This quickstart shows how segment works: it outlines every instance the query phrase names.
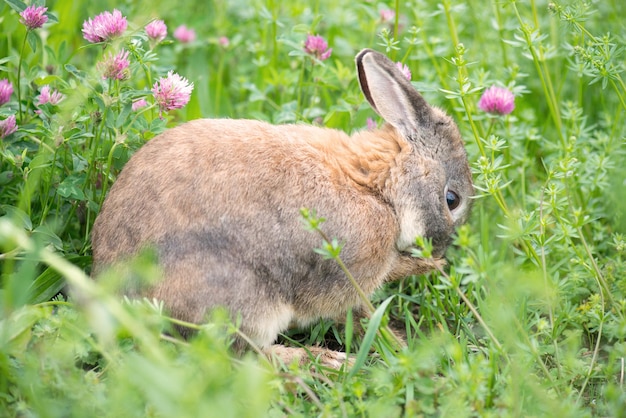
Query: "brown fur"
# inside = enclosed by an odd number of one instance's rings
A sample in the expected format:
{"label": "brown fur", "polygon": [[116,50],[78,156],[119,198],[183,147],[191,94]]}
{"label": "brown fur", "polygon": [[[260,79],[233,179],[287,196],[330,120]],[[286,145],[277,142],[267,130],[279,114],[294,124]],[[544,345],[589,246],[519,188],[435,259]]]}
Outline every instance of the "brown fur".
{"label": "brown fur", "polygon": [[[219,119],[196,120],[169,130],[147,143],[131,158],[108,195],[93,229],[94,272],[129,258],[148,245],[155,245],[164,279],[148,289],[125,289],[129,293],[162,299],[174,317],[200,324],[212,307],[224,306],[241,319],[242,330],[259,347],[269,348],[278,333],[292,324],[306,324],[321,318],[342,318],[349,308],[361,305],[358,295],[334,260],[325,260],[312,250],[320,246],[321,238],[303,228],[299,212],[302,207],[313,209],[327,220],[321,227],[328,236],[346,243],[340,256],[367,295],[372,293],[384,282],[427,272],[443,261],[422,260],[407,254],[417,233],[432,238],[438,255],[442,255],[454,227],[467,219],[472,185],[463,144],[455,125],[443,112],[430,107],[384,56],[367,50],[356,57],[362,81],[371,79],[364,91],[369,102],[391,123],[374,132],[359,132],[351,137],[339,131],[303,125],[274,126],[260,121]],[[393,103],[374,98],[376,89],[384,89],[387,82],[403,92],[397,99],[406,115],[398,115]],[[459,210],[447,210],[444,188],[452,186],[463,201]],[[411,128],[404,125],[407,119],[415,119]]]}

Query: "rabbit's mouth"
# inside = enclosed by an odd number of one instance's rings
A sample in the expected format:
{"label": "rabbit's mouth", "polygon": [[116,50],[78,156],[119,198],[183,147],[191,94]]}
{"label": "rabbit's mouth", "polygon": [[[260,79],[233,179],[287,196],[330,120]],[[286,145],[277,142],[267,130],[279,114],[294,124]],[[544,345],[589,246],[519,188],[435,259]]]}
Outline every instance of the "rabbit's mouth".
{"label": "rabbit's mouth", "polygon": [[409,245],[401,247],[396,242],[396,247],[400,253],[423,259],[427,259],[431,258],[436,260],[443,259],[445,256],[446,250],[453,240],[452,236],[439,235],[433,238],[424,238],[418,237]]}
{"label": "rabbit's mouth", "polygon": [[437,262],[438,261],[445,260],[445,254],[447,247],[441,248],[434,248],[427,250],[422,247],[416,245],[398,251],[404,256],[409,256],[414,258],[425,259],[423,260],[431,259]]}

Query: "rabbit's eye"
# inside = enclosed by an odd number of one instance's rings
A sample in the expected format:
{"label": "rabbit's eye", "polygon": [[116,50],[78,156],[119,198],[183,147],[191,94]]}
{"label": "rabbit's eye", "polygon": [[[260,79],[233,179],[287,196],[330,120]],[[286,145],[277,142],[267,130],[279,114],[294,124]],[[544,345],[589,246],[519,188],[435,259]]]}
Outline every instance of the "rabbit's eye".
{"label": "rabbit's eye", "polygon": [[459,196],[453,191],[447,189],[446,194],[446,200],[449,210],[453,210],[457,208],[460,204],[461,200]]}

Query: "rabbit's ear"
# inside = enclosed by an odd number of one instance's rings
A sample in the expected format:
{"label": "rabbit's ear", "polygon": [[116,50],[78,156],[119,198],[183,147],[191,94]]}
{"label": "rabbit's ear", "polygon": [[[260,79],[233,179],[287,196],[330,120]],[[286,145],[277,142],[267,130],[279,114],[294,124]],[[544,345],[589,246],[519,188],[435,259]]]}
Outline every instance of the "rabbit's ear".
{"label": "rabbit's ear", "polygon": [[432,117],[432,112],[431,108],[421,95],[417,92],[410,82],[393,62],[383,54],[369,49],[364,49],[356,57],[358,76],[362,92],[374,110],[389,123],[409,138],[422,127],[430,125]]}

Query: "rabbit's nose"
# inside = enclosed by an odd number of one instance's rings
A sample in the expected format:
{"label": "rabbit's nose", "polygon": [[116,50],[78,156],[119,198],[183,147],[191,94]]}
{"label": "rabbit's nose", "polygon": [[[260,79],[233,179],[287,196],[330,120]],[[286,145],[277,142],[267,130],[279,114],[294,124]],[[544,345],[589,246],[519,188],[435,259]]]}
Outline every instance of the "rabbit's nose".
{"label": "rabbit's nose", "polygon": [[449,246],[452,241],[452,237],[453,229],[452,229],[446,225],[441,225],[433,224],[427,232],[426,237],[430,239],[432,244],[432,258],[441,258],[444,256],[448,246]]}
{"label": "rabbit's nose", "polygon": [[433,241],[432,257],[436,259],[443,258],[447,249],[448,245],[448,241],[443,245],[436,245]]}

